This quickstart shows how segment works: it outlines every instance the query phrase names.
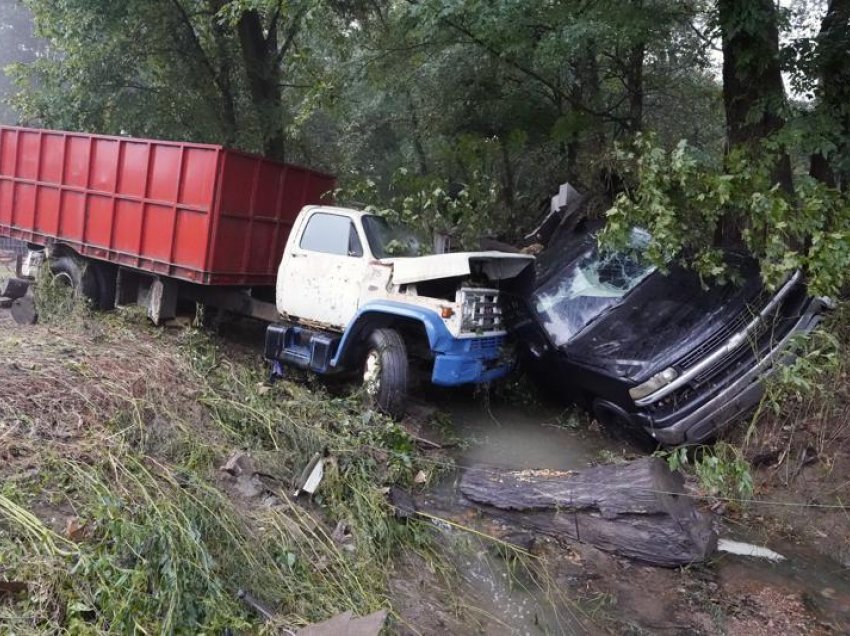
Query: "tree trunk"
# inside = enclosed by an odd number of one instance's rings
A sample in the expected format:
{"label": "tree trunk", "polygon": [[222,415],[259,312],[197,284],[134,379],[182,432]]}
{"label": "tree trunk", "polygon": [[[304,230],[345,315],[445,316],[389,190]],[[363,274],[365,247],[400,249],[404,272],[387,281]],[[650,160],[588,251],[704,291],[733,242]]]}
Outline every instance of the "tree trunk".
{"label": "tree trunk", "polygon": [[[222,118],[224,126],[224,140],[227,145],[236,145],[238,137],[238,121],[233,82],[233,69],[231,61],[231,51],[228,43],[226,27],[216,20],[212,28],[215,42],[217,56],[219,61],[218,70],[218,85],[220,89]],[[223,7],[224,0],[209,0],[209,7],[214,17]]]}
{"label": "tree trunk", "polygon": [[504,134],[497,136],[502,163],[503,181],[502,196],[509,213],[509,218],[508,223],[511,229],[515,231],[516,225],[514,180],[515,178],[513,165],[511,160],[510,153]]}
{"label": "tree trunk", "polygon": [[716,549],[717,537],[713,530],[711,515],[697,509],[692,500],[685,495],[682,474],[670,471],[665,462],[657,458],[645,458],[625,464],[602,465],[580,471],[524,470],[494,470],[488,467],[470,467],[461,478],[460,491],[468,499],[484,506],[484,511],[503,521],[569,541],[580,541],[623,556],[662,567],[675,567],[706,561]]}
{"label": "tree trunk", "polygon": [[[760,143],[781,129],[784,124],[783,111],[786,101],[780,67],[777,16],[774,0],[718,0],[718,11],[722,36],[723,58],[723,97],[726,116],[726,136],[729,150],[742,148],[754,157],[763,150]],[[781,150],[776,159],[773,171],[774,178],[789,195],[794,195],[790,157]]]}
{"label": "tree trunk", "polygon": [[635,135],[642,130],[643,106],[644,99],[643,80],[643,69],[645,53],[645,45],[642,43],[632,47],[629,53],[626,72],[626,85],[628,93],[629,108],[628,117],[628,131],[631,135]]}
{"label": "tree trunk", "polygon": [[283,129],[281,106],[281,76],[278,58],[276,24],[269,27],[268,35],[265,35],[261,16],[257,10],[248,10],[241,17],[238,26],[239,39],[250,92],[263,135],[264,152],[268,157],[283,161],[285,157],[285,139]]}
{"label": "tree trunk", "polygon": [[[745,157],[754,162],[761,161],[766,151],[762,143],[784,126],[783,110],[786,102],[779,58],[779,45],[776,9],[773,0],[717,0],[723,52],[723,96],[726,118],[726,132],[727,152],[743,152]],[[773,184],[778,183],[786,194],[793,197],[793,183],[790,156],[781,148],[772,160],[771,175]],[[737,247],[742,243],[741,220],[724,215],[718,223],[715,234],[715,243],[720,246]]]}
{"label": "tree trunk", "polygon": [[406,93],[411,126],[412,127],[414,150],[418,162],[419,174],[424,176],[429,173],[429,168],[420,129],[420,124],[416,107],[411,94],[408,90]]}
{"label": "tree trunk", "polygon": [[[817,92],[817,113],[834,127],[834,134],[826,137],[834,137],[837,143],[834,153],[839,160],[850,161],[850,105],[850,33],[850,0],[831,0],[817,37],[816,59],[819,84]],[[831,187],[838,185],[835,171],[829,157],[817,150],[810,158],[810,175]],[[840,180],[846,189],[846,176]]]}
{"label": "tree trunk", "polygon": [[174,33],[179,45],[193,50],[200,71],[208,76],[208,83],[217,89],[217,97],[209,100],[211,109],[218,117],[225,144],[230,145],[234,144],[237,127],[235,100],[232,87],[229,59],[231,55],[224,45],[223,27],[217,22],[214,16],[222,7],[224,0],[208,0],[208,7],[211,17],[212,28],[215,36],[216,50],[211,53],[206,50],[190,14],[179,0],[173,0],[172,4],[177,14],[182,29]]}

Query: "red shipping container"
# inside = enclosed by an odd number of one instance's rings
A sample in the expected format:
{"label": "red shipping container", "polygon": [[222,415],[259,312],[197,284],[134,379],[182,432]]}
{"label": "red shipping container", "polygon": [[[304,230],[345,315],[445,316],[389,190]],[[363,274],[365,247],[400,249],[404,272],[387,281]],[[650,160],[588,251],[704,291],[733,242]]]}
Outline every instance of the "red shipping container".
{"label": "red shipping container", "polygon": [[333,176],[214,145],[161,141],[0,126],[0,234],[39,244],[60,240],[85,256],[193,282],[213,285],[274,286],[278,265],[295,218],[303,205],[327,203],[336,181]]}

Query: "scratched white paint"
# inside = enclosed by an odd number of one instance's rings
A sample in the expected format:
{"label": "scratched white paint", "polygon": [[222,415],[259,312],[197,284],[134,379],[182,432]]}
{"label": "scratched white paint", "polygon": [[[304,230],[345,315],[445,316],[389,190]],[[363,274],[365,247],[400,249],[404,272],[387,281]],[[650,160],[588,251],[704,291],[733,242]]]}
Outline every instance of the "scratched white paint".
{"label": "scratched white paint", "polygon": [[390,258],[381,261],[393,265],[393,282],[400,285],[442,278],[465,276],[471,274],[471,262],[484,262],[483,270],[491,281],[513,278],[523,270],[535,258],[529,255],[490,251],[486,252],[463,252],[414,257]]}
{"label": "scratched white paint", "polygon": [[[452,335],[470,337],[474,334],[461,334],[460,329],[462,311],[459,294],[452,300],[426,297],[418,294],[416,282],[469,275],[472,262],[484,261],[483,271],[494,281],[514,277],[533,262],[533,256],[496,252],[473,252],[375,260],[369,247],[361,220],[366,213],[352,209],[324,206],[307,206],[302,210],[293,226],[278,272],[276,293],[278,311],[283,315],[335,329],[345,329],[361,305],[376,300],[388,300],[429,309],[440,315],[447,307],[452,315],[442,319]],[[301,237],[311,216],[319,212],[347,217],[355,224],[364,252],[361,257],[321,253],[300,248]],[[499,331],[474,336],[487,336],[503,333]]]}

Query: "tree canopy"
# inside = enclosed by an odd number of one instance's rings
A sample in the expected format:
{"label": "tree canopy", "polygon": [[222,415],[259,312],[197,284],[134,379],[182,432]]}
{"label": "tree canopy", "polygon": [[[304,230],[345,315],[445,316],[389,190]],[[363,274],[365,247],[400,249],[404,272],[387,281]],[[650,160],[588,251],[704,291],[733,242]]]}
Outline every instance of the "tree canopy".
{"label": "tree canopy", "polygon": [[566,179],[591,195],[591,211],[610,217],[609,240],[636,222],[652,230],[658,259],[682,259],[709,275],[722,275],[720,249],[745,247],[762,260],[766,280],[775,281],[791,268],[804,267],[820,290],[835,292],[844,282],[842,255],[850,244],[850,94],[850,0],[794,0],[779,7],[773,0],[554,0],[540,3],[519,0],[132,0],[24,0],[33,12],[38,33],[50,43],[49,53],[32,64],[11,69],[20,89],[13,101],[24,123],[69,129],[222,143],[338,173],[345,198],[396,210],[415,223],[454,232],[464,244],[484,234],[514,241],[535,223],[557,186]]}

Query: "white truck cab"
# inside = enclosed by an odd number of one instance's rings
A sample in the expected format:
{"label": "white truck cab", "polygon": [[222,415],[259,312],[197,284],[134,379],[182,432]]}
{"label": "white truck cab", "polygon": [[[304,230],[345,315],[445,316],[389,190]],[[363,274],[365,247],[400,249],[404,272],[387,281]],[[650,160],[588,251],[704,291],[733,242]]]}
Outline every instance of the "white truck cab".
{"label": "white truck cab", "polygon": [[366,390],[379,408],[394,416],[402,416],[406,400],[409,362],[412,357],[429,366],[432,383],[446,386],[488,382],[507,373],[514,362],[505,349],[506,333],[500,294],[523,275],[530,275],[531,255],[496,252],[473,252],[417,256],[420,245],[412,233],[368,212],[339,207],[307,206],[300,213],[290,234],[277,277],[276,304],[282,321],[267,328],[266,357],[275,362],[307,368],[322,374],[352,371],[362,373]]}

